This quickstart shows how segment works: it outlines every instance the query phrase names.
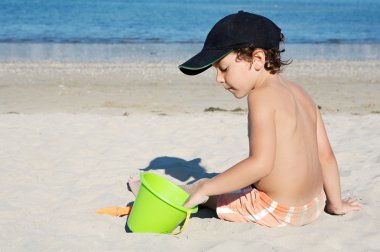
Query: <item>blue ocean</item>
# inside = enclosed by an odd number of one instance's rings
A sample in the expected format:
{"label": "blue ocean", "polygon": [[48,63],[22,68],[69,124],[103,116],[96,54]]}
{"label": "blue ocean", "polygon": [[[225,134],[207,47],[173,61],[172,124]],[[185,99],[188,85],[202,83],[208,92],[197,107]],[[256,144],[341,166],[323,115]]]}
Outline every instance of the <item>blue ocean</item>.
{"label": "blue ocean", "polygon": [[0,5],[0,61],[15,60],[128,60],[147,58],[154,60],[175,60],[176,56],[185,57],[199,50],[209,30],[218,20],[227,15],[242,10],[256,13],[268,17],[280,26],[286,38],[286,44],[290,51],[302,51],[297,55],[290,55],[302,58],[315,57],[326,51],[333,52],[334,57],[344,59],[354,52],[364,53],[363,59],[379,59],[380,29],[380,0],[318,0],[249,0],[232,1],[222,0],[184,0],[180,1],[170,0],[15,0],[1,0]]}

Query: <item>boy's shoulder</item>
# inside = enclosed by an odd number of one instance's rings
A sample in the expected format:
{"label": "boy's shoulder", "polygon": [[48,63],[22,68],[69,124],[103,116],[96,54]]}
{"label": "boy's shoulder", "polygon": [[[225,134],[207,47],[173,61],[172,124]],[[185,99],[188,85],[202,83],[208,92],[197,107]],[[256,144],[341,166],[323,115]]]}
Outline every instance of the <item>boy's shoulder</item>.
{"label": "boy's shoulder", "polygon": [[273,90],[271,88],[265,87],[266,88],[261,88],[252,90],[248,95],[247,97],[248,107],[249,111],[257,115],[259,114],[266,115],[266,116],[271,114],[276,110],[276,106],[277,106],[275,101],[278,99],[278,94]]}
{"label": "boy's shoulder", "polygon": [[270,108],[270,104],[274,104],[274,100],[275,101],[279,98],[280,94],[278,90],[277,89],[272,87],[272,85],[268,85],[262,87],[253,89],[249,94],[247,98],[248,102],[249,105],[252,106],[256,107],[260,107],[264,106]]}
{"label": "boy's shoulder", "polygon": [[280,110],[284,109],[284,106],[294,104],[295,100],[308,100],[308,104],[315,105],[313,100],[309,94],[300,86],[290,81],[285,80],[282,84],[278,83],[274,83],[252,90],[247,97],[248,103],[249,108],[255,110],[259,110],[268,112],[276,110]]}

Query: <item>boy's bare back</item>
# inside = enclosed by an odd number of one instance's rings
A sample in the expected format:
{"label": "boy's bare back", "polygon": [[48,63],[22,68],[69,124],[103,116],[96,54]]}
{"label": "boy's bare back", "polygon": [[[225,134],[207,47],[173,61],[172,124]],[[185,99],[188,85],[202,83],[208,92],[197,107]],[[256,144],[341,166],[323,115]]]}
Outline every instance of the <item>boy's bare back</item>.
{"label": "boy's bare back", "polygon": [[[317,111],[314,103],[307,93],[303,91],[300,87],[286,80],[279,76],[275,75],[263,85],[252,91],[248,97],[250,127],[249,132],[250,143],[253,144],[255,135],[250,133],[255,131],[254,118],[256,109],[260,111],[259,106],[265,106],[264,110],[273,110],[273,121],[275,133],[274,163],[272,169],[268,175],[255,183],[255,187],[269,195],[273,199],[287,205],[302,205],[314,198],[322,191],[323,182],[318,153],[317,132]],[[261,102],[255,102],[258,98]],[[255,146],[251,146],[251,151],[254,147]],[[269,129],[272,127],[263,127]]]}
{"label": "boy's bare back", "polygon": [[[323,198],[325,192],[327,200],[327,209],[330,213],[339,214],[360,210],[361,204],[355,199],[342,200],[341,196],[339,172],[335,156],[331,148],[320,113],[311,98],[298,86],[282,78],[280,74],[283,65],[289,64],[280,58],[280,42],[284,42],[284,37],[279,27],[270,20],[259,15],[242,11],[225,17],[216,23],[207,36],[203,50],[179,67],[182,72],[189,75],[196,75],[214,66],[216,70],[216,81],[229,92],[239,99],[247,96],[249,112],[248,120],[250,151],[249,156],[222,173],[210,179],[197,182],[192,188],[190,197],[185,204],[186,208],[204,202],[209,198],[206,205],[217,210],[218,216],[228,221],[252,221],[265,226],[303,225],[315,220],[323,210],[325,205]],[[276,209],[277,205],[282,210]],[[250,187],[253,183],[255,188]]]}

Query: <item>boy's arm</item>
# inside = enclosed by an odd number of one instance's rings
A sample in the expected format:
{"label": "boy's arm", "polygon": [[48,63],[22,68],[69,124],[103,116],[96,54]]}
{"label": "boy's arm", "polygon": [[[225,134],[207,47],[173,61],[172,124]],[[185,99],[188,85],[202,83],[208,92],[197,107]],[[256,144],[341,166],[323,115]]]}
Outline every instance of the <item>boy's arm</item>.
{"label": "boy's arm", "polygon": [[274,164],[276,145],[275,114],[275,110],[269,106],[256,106],[262,102],[265,97],[257,97],[251,99],[250,109],[252,112],[249,118],[250,122],[249,124],[252,135],[250,142],[251,155],[226,171],[209,180],[203,181],[199,184],[194,192],[185,206],[193,206],[198,204],[208,196],[219,195],[243,188],[256,182],[270,173]]}
{"label": "boy's arm", "polygon": [[340,177],[336,159],[327,136],[325,127],[320,113],[318,109],[317,116],[317,136],[319,157],[321,164],[322,173],[323,177],[324,187],[327,199],[327,209],[329,213],[341,215],[351,211],[360,210],[361,206],[358,201],[354,199],[346,200],[342,200],[341,196]]}

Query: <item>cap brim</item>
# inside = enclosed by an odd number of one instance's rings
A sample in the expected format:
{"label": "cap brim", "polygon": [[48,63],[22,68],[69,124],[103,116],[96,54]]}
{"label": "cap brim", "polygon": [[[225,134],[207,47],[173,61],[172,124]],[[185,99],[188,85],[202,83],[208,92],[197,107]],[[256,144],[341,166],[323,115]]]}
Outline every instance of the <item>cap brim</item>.
{"label": "cap brim", "polygon": [[225,50],[217,49],[207,49],[203,48],[200,52],[190,59],[184,63],[179,66],[179,68],[184,74],[189,75],[196,75],[206,70],[212,66],[212,64],[213,64],[221,59],[233,50],[234,49],[223,49]]}

